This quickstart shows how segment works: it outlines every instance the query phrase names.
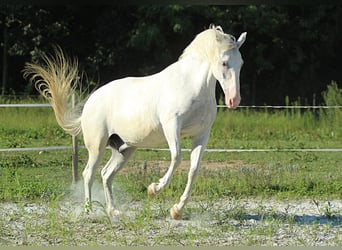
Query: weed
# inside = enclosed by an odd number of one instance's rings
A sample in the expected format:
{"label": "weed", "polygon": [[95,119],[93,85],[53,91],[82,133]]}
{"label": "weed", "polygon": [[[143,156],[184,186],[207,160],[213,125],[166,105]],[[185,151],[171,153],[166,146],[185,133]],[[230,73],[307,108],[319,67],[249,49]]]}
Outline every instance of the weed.
{"label": "weed", "polygon": [[326,217],[329,220],[331,220],[335,218],[335,214],[338,214],[338,211],[334,211],[332,205],[330,201],[328,201],[324,204],[326,205],[321,205],[321,202],[317,201],[316,199],[312,199],[312,201],[315,205],[317,209],[317,210],[321,215]]}

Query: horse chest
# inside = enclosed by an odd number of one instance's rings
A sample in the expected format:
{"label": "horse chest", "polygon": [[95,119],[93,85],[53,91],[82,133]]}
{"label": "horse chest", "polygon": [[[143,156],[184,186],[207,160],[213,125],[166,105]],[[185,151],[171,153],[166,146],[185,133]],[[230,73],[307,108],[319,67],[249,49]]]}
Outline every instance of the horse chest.
{"label": "horse chest", "polygon": [[181,130],[181,136],[194,136],[210,129],[216,116],[216,106],[214,100],[205,100],[207,101],[200,100],[200,101],[196,100],[191,103],[189,109],[180,116]]}

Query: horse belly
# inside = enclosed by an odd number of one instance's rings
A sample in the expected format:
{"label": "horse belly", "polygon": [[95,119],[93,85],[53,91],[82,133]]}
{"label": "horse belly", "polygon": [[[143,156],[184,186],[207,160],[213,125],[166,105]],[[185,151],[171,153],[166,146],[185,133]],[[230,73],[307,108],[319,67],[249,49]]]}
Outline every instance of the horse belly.
{"label": "horse belly", "polygon": [[141,117],[137,118],[137,117],[132,116],[127,118],[123,118],[123,117],[115,119],[115,124],[113,132],[117,134],[121,137],[123,141],[129,145],[137,147],[151,147],[158,146],[165,143],[165,138],[160,124],[152,118],[147,117],[149,116]]}
{"label": "horse belly", "polygon": [[166,143],[166,140],[162,131],[163,130],[157,130],[153,131],[147,135],[144,135],[139,138],[135,142],[131,143],[132,146],[139,147],[156,147]]}

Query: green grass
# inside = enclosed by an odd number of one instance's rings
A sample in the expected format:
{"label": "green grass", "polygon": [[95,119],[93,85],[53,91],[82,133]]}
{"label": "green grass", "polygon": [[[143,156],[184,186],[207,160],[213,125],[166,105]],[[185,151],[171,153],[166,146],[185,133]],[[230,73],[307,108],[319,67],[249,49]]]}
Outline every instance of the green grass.
{"label": "green grass", "polygon": [[342,118],[339,118],[340,110],[335,110],[337,119],[332,121],[328,117],[324,112],[324,110],[320,110],[317,118],[313,115],[312,111],[308,110],[303,113],[299,110],[289,111],[284,110],[268,111],[260,111],[248,110],[220,110],[214,125],[208,148],[292,148],[341,147],[340,140],[342,133]]}
{"label": "green grass", "polygon": [[[193,191],[193,199],[200,199],[204,196],[208,197],[241,196],[307,197],[329,197],[340,198],[342,193],[342,175],[341,171],[342,157],[340,153],[324,152],[247,152],[245,153],[205,153],[203,159],[203,166]],[[316,118],[311,111],[301,112],[297,110],[284,111],[246,110],[242,109],[234,110],[220,109],[212,130],[208,148],[267,149],[308,148],[341,148],[342,126],[340,110],[335,110],[337,116],[333,116],[330,110],[328,116],[324,110],[320,110]],[[0,190],[0,200],[47,199],[52,196],[69,192],[71,180],[71,151],[57,151],[0,153]],[[0,108],[0,148],[19,147],[33,147],[71,144],[71,138],[58,127],[51,108]],[[163,174],[170,157],[168,152],[150,151],[139,150],[134,156],[126,168],[128,170],[118,176],[115,181],[121,185],[137,198],[146,196],[146,188],[150,182],[155,181]],[[164,193],[165,199],[177,199],[185,185],[187,171],[176,173],[170,186]],[[79,163],[81,172],[87,158],[86,151],[81,149]],[[212,171],[206,168],[206,162],[215,162],[219,170]],[[182,148],[191,148],[191,143],[188,137],[182,141]],[[183,156],[183,160],[189,160],[189,153],[185,152]],[[147,164],[149,172],[143,173],[143,169]],[[166,161],[162,166],[154,161]]]}

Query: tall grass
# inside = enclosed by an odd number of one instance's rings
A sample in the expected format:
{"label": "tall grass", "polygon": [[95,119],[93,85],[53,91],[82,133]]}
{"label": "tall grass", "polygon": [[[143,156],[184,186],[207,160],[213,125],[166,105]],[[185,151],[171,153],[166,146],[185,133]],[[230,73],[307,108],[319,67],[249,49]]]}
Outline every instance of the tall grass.
{"label": "tall grass", "polygon": [[38,107],[32,108],[0,108],[0,147],[5,148],[24,147],[41,146],[65,144],[65,143],[69,144],[70,139],[57,124],[51,109],[49,108],[42,108]]}
{"label": "tall grass", "polygon": [[[337,83],[333,81],[331,84],[327,86],[327,90],[322,93],[323,97],[326,104],[326,105],[331,106],[342,106],[342,89],[339,88]],[[342,110],[341,108],[338,108],[334,109],[329,109],[325,111],[326,119],[329,124],[333,127],[341,127],[342,125]]]}
{"label": "tall grass", "polygon": [[[224,108],[219,110],[218,114],[213,127],[210,141],[208,147],[215,148],[258,148],[262,147],[267,148],[291,148],[318,147],[322,148],[327,147],[341,147],[342,125],[342,108],[321,109],[317,110],[309,109],[301,109],[297,108],[280,110],[265,109],[261,110],[247,108],[247,109],[228,110]],[[332,82],[323,94],[325,105],[332,106],[342,106],[342,89],[339,89],[336,83]]]}
{"label": "tall grass", "polygon": [[[205,195],[223,196],[228,194],[241,195],[262,195],[297,196],[305,195],[340,196],[341,190],[342,175],[340,169],[342,162],[341,153],[271,153],[205,153],[202,166],[206,168],[206,162],[216,162],[218,167],[219,171],[201,172],[200,180],[195,192],[200,196]],[[239,149],[262,148],[282,149],[291,148],[340,148],[342,139],[342,118],[340,109],[322,110],[317,111],[296,109],[290,110],[220,109],[211,132],[208,148],[235,148]],[[57,192],[67,192],[71,181],[71,153],[66,151],[56,152],[6,153],[0,153],[0,180],[2,192],[1,200],[46,197]],[[0,108],[0,147],[29,147],[55,145],[71,145],[71,139],[57,125],[51,108]],[[152,181],[156,181],[164,172],[170,158],[169,152],[143,151],[138,151],[129,163],[127,167],[128,172],[124,172],[117,181],[137,196],[146,194],[146,188]],[[339,105],[342,98],[341,92],[336,85],[332,84],[323,95],[327,105]],[[167,194],[171,196],[180,193],[186,181],[186,170],[182,174],[176,175]],[[80,150],[80,159],[79,166],[81,171],[87,159],[87,154],[85,150]],[[182,147],[191,148],[191,142],[189,138],[185,138],[182,142]],[[183,160],[189,160],[189,153],[183,153]],[[152,172],[145,174],[143,166],[147,166]],[[59,180],[58,176],[63,179],[63,186],[58,186]],[[166,162],[161,167],[156,161]],[[205,192],[210,189],[210,193]]]}
{"label": "tall grass", "polygon": [[211,148],[281,148],[330,147],[337,147],[341,146],[339,139],[341,138],[342,127],[338,125],[342,118],[335,118],[337,123],[333,124],[328,121],[325,112],[321,110],[318,118],[311,110],[303,111],[297,110],[290,113],[286,110],[268,111],[261,112],[256,110],[245,110],[220,110],[213,127],[211,136],[208,147]]}

